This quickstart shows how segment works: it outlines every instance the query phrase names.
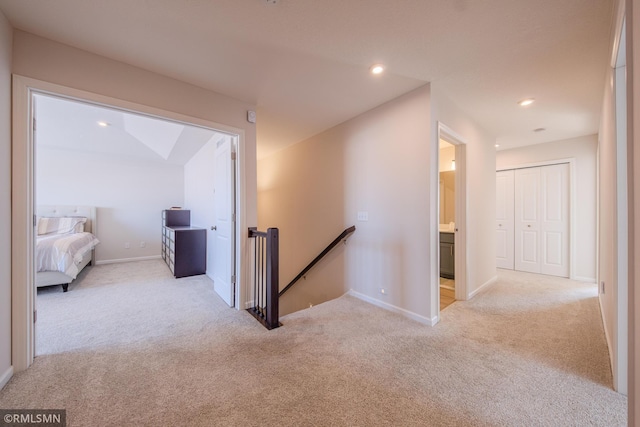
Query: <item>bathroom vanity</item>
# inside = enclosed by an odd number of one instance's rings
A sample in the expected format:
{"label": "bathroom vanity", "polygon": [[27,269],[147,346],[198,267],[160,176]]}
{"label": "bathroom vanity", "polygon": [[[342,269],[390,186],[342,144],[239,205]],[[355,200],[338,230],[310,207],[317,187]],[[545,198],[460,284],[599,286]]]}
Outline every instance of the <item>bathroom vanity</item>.
{"label": "bathroom vanity", "polygon": [[454,247],[455,239],[455,235],[453,231],[440,231],[440,277],[451,279],[454,279],[455,269],[455,245]]}

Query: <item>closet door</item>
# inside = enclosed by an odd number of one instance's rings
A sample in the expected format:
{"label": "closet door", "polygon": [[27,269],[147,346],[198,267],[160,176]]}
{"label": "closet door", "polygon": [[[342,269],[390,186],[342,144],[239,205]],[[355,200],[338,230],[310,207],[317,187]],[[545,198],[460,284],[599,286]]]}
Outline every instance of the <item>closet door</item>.
{"label": "closet door", "polygon": [[569,277],[569,164],[564,164],[541,167],[541,217],[540,228],[541,250],[541,264],[540,273],[564,277]]}
{"label": "closet door", "polygon": [[540,273],[540,238],[539,234],[540,220],[540,168],[517,169],[515,172],[515,269],[521,271],[536,273]]}
{"label": "closet door", "polygon": [[569,165],[565,164],[555,165],[515,170],[515,242],[514,253],[516,270],[565,277],[569,277]]}
{"label": "closet door", "polygon": [[496,267],[506,269],[514,270],[514,170],[501,171],[496,173]]}

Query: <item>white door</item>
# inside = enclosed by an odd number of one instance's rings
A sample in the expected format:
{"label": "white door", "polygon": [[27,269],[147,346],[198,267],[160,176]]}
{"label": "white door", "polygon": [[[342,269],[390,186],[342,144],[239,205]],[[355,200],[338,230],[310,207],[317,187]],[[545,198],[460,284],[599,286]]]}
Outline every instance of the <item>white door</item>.
{"label": "white door", "polygon": [[541,263],[540,273],[564,277],[569,277],[569,221],[569,167],[567,163],[557,165],[541,167],[541,207],[540,223]]}
{"label": "white door", "polygon": [[540,199],[540,168],[528,168],[515,170],[515,221],[514,225],[515,233],[515,269],[521,271],[536,273],[540,273],[540,241],[539,237],[540,209],[539,203]]}
{"label": "white door", "polygon": [[514,170],[501,171],[496,173],[496,267],[506,269],[514,270]]}
{"label": "white door", "polygon": [[214,272],[214,289],[229,306],[233,306],[235,298],[235,276],[234,260],[235,243],[234,239],[235,233],[235,220],[234,216],[235,196],[234,166],[235,158],[234,145],[231,137],[227,137],[217,143],[215,158],[215,223],[213,227],[215,235]]}
{"label": "white door", "polygon": [[553,275],[569,278],[569,168],[568,164],[546,166],[515,170],[515,249],[515,270]]}

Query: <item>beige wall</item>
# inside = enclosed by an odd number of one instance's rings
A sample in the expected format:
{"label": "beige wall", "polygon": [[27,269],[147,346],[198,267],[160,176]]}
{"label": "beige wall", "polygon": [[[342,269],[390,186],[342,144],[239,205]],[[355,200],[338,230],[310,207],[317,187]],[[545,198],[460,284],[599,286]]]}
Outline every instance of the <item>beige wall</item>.
{"label": "beige wall", "polygon": [[430,273],[436,265],[430,265],[432,240],[437,240],[437,226],[429,227],[430,222],[437,222],[436,212],[430,212],[429,199],[429,180],[438,181],[438,171],[430,168],[433,155],[429,146],[438,142],[430,140],[430,86],[424,86],[374,109],[340,126],[340,136],[345,148],[344,164],[345,182],[345,221],[356,221],[358,212],[368,212],[368,221],[357,221],[358,230],[347,246],[346,271],[346,282],[349,288],[374,302],[405,313],[425,322],[433,322],[437,312],[433,310],[434,298]]}
{"label": "beige wall", "polygon": [[574,277],[579,280],[596,282],[596,219],[597,179],[597,135],[582,137],[536,145],[515,149],[498,151],[496,155],[496,169],[502,169],[540,162],[545,162],[573,158],[575,162],[575,187],[576,215],[573,216],[576,231],[574,253],[576,258],[574,262],[575,268]]}
{"label": "beige wall", "polygon": [[[431,141],[437,141],[437,122],[441,122],[466,141],[467,226],[466,230],[467,242],[467,294],[473,296],[481,287],[490,283],[496,278],[495,239],[495,168],[496,164],[495,137],[474,122],[442,93],[437,84],[432,84],[432,116]],[[429,186],[431,193],[430,197],[431,209],[435,211],[437,204],[437,180]],[[437,223],[431,223],[430,230],[437,230]],[[438,165],[434,163],[429,166],[437,170]],[[432,150],[437,150],[438,146],[435,142]],[[455,224],[459,229],[463,224]],[[432,241],[435,248],[437,240]],[[459,172],[460,165],[456,167]]]}
{"label": "beige wall", "polygon": [[246,110],[255,109],[253,105],[236,100],[214,92],[97,55],[30,34],[20,31],[14,31],[13,72],[20,75],[135,103],[227,125],[245,130],[245,152],[247,222],[255,225],[257,221],[256,194],[256,132],[255,125],[246,121]]}
{"label": "beige wall", "polygon": [[[307,280],[293,288],[282,300],[285,310],[303,308],[314,302],[336,297],[351,289],[368,299],[428,321],[435,315],[430,310],[428,203],[429,155],[429,87],[425,86],[376,108],[340,125],[264,159],[259,162],[259,206],[260,228],[279,227],[281,235],[281,288],[347,226],[356,225],[357,230],[345,246],[341,246],[307,276]],[[368,221],[357,221],[358,212],[368,212]]]}
{"label": "beige wall", "polygon": [[[431,87],[427,85],[369,111],[332,129],[261,160],[258,165],[259,188],[258,199],[260,228],[279,227],[281,234],[281,288],[345,227],[356,224],[357,230],[345,247],[341,247],[300,285],[293,288],[282,300],[287,310],[306,307],[316,299],[322,301],[350,290],[367,300],[430,324],[437,319],[437,299],[438,265],[436,256],[438,243],[437,210],[438,169],[437,159],[438,141],[434,127],[437,120],[447,121],[468,140],[467,152],[474,161],[468,166],[469,182],[474,184],[469,195],[469,236],[480,236],[469,241],[470,293],[496,277],[493,235],[495,184],[495,162],[494,139],[468,119],[442,96],[437,100],[438,110],[431,114]],[[368,213],[368,221],[357,221],[359,211]]]}
{"label": "beige wall", "polygon": [[0,11],[0,201],[0,236],[4,236],[0,241],[0,388],[11,374],[11,252],[10,239],[6,237],[11,235],[11,93],[12,28]]}
{"label": "beige wall", "polygon": [[[284,287],[337,236],[347,227],[355,224],[355,220],[345,222],[344,177],[345,172],[344,157],[344,146],[339,126],[258,161],[258,194],[259,230],[265,230],[270,227],[278,227],[280,235],[280,290]],[[280,313],[286,314],[338,297],[346,292],[344,274],[344,246],[340,245],[280,299]]]}
{"label": "beige wall", "polygon": [[628,110],[629,114],[628,129],[628,141],[630,164],[629,170],[631,175],[630,193],[633,201],[630,211],[630,217],[632,221],[630,244],[631,248],[629,261],[630,295],[630,314],[629,347],[631,351],[629,356],[630,366],[629,389],[629,426],[636,426],[640,417],[640,399],[638,395],[640,391],[640,368],[635,364],[640,354],[640,293],[638,289],[638,280],[640,276],[640,183],[638,178],[640,169],[640,41],[640,0],[627,0],[627,73],[629,81],[628,90]]}

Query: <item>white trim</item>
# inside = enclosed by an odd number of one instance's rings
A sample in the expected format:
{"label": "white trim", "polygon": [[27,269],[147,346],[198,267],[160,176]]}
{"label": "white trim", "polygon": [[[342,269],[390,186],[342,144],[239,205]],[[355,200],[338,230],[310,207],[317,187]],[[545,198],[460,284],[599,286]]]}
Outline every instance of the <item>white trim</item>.
{"label": "white trim", "polygon": [[470,299],[474,297],[483,290],[488,287],[497,282],[498,276],[496,275],[483,284],[472,292],[470,293],[469,298]]}
{"label": "white trim", "polygon": [[130,258],[118,259],[114,259],[97,261],[96,260],[95,265],[103,265],[110,264],[123,263],[141,261],[157,259],[161,259],[161,255],[154,255],[152,256],[146,256]]}
{"label": "white trim", "polygon": [[33,363],[34,353],[34,319],[35,301],[34,234],[33,218],[34,212],[34,192],[33,145],[26,142],[32,140],[32,128],[28,121],[31,116],[32,100],[30,89],[24,80],[14,74],[13,78],[12,107],[12,204],[11,224],[12,234],[11,238],[12,288],[12,364],[15,372],[23,371]]}
{"label": "white trim", "polygon": [[628,336],[629,328],[628,324],[629,272],[629,232],[630,224],[629,217],[628,180],[629,174],[627,161],[628,157],[627,136],[627,74],[624,49],[626,44],[626,22],[624,16],[619,33],[616,37],[620,42],[617,54],[616,68],[612,70],[614,82],[613,92],[615,117],[615,149],[616,159],[615,170],[616,188],[614,214],[614,260],[613,289],[615,290],[613,298],[615,309],[615,321],[614,326],[616,342],[615,352],[610,350],[616,363],[612,365],[614,390],[627,396],[628,390]]}
{"label": "white trim", "polygon": [[12,378],[14,370],[13,371],[13,366],[9,366],[9,367],[0,377],[0,389],[1,391],[11,378]]}
{"label": "white trim", "polygon": [[561,164],[575,162],[575,157],[568,158],[556,159],[544,161],[520,164],[502,167],[496,169],[496,172],[508,170],[522,169],[529,168],[544,166],[556,165]]}
{"label": "white trim", "polygon": [[346,294],[376,306],[403,316],[429,326],[434,326],[439,321],[437,316],[430,319],[426,317],[407,310],[382,301],[376,299],[350,289]]}
{"label": "white trim", "polygon": [[592,277],[575,276],[573,279],[574,280],[591,284],[597,285],[597,279]]}
{"label": "white trim", "polygon": [[238,251],[245,256],[236,257],[237,299],[245,301],[248,287],[246,280],[249,271],[248,260],[246,209],[245,154],[245,130],[211,121],[73,88],[13,74],[12,110],[13,114],[12,149],[12,306],[12,360],[15,373],[26,369],[33,363],[34,353],[34,338],[33,313],[35,304],[34,287],[24,284],[34,284],[33,252],[34,248],[32,219],[34,211],[34,162],[32,127],[29,123],[33,115],[32,108],[32,94],[40,93],[108,107],[201,127],[232,135],[238,142],[238,166],[235,171],[239,193],[236,198],[236,211],[239,217],[236,228],[236,235],[240,243]]}
{"label": "white trim", "polygon": [[[599,307],[599,311],[601,315],[602,322],[606,340],[608,349],[609,349],[608,353],[610,358],[610,365],[611,367],[615,366],[614,351],[610,351],[615,347],[613,347],[611,338],[609,334],[605,315],[604,314],[605,310],[603,310],[602,302],[602,298],[598,298]],[[616,374],[612,367],[612,377]],[[598,293],[600,293],[600,289],[598,289]]]}

